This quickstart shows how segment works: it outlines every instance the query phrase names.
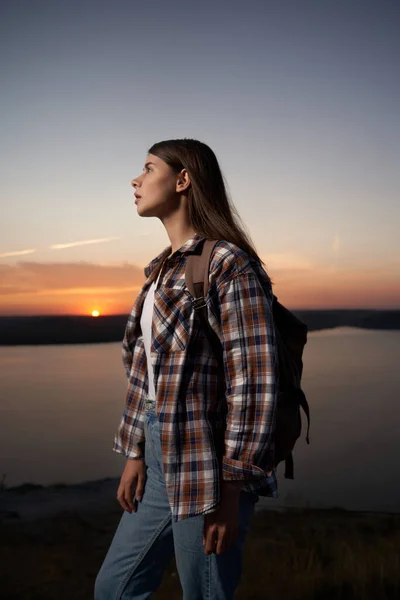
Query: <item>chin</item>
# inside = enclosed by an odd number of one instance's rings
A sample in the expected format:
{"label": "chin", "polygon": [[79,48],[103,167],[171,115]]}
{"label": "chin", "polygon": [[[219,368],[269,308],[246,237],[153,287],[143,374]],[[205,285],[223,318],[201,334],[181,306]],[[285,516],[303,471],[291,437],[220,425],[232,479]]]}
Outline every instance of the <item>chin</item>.
{"label": "chin", "polygon": [[153,215],[149,214],[149,210],[144,207],[145,206],[140,206],[140,202],[137,206],[137,214],[140,216],[146,217],[147,216],[151,216]]}
{"label": "chin", "polygon": [[137,214],[142,217],[158,217],[161,212],[159,208],[157,211],[157,207],[140,206],[140,202],[137,206]]}

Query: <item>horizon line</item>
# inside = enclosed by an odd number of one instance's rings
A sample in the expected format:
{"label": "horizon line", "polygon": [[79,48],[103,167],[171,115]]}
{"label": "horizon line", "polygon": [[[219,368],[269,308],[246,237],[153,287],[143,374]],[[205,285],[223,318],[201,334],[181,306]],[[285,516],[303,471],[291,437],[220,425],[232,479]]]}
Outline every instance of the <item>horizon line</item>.
{"label": "horizon line", "polygon": [[[124,313],[101,314],[96,317],[90,314],[74,313],[40,314],[0,314],[0,319],[13,318],[43,318],[79,317],[98,320],[102,318],[115,317],[124,317],[129,316],[130,312],[130,311]],[[320,308],[309,308],[305,307],[297,308],[290,307],[288,310],[292,312],[300,311],[317,312],[331,312],[340,311],[340,312],[360,311],[365,312],[370,311],[391,312],[400,311],[400,306],[398,307],[389,308],[373,307],[350,307]]]}

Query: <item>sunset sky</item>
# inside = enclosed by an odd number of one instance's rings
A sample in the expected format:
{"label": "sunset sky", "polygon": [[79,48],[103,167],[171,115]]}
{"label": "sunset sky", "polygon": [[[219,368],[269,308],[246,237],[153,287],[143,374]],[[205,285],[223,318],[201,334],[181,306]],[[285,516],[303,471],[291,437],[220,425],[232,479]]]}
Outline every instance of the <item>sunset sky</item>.
{"label": "sunset sky", "polygon": [[400,308],[400,213],[399,190],[400,158],[400,4],[392,0],[201,1],[140,2],[123,0],[110,1],[12,0],[0,3],[1,125],[0,315],[89,314],[96,309],[102,314],[128,313],[144,280],[143,267],[170,242],[159,220],[138,218],[129,182],[141,172],[148,147],[158,140],[179,137],[195,137],[209,144],[217,154],[234,202],[272,276],[278,298],[290,308]]}

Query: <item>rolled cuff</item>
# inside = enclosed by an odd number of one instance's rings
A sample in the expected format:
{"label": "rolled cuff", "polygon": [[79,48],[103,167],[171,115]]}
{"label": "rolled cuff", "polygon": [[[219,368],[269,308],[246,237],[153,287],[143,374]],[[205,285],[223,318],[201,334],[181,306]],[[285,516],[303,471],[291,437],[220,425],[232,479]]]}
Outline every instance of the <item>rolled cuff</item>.
{"label": "rolled cuff", "polygon": [[115,452],[121,454],[128,459],[134,459],[143,458],[144,454],[143,444],[134,444],[136,443],[130,444],[129,450],[127,450],[116,440],[114,441],[113,450]]}
{"label": "rolled cuff", "polygon": [[271,473],[265,471],[256,465],[237,460],[224,456],[222,463],[222,479],[226,481],[242,480],[249,481],[259,480],[269,476]]}

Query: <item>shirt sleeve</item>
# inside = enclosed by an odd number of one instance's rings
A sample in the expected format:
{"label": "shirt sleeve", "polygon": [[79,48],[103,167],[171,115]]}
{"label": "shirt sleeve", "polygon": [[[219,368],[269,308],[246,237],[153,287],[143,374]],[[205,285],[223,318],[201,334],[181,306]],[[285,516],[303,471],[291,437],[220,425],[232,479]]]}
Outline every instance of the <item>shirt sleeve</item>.
{"label": "shirt sleeve", "polygon": [[[137,458],[143,455],[143,446],[145,438],[144,425],[144,412],[141,406],[136,404],[141,402],[142,395],[138,394],[138,390],[142,389],[146,370],[146,365],[143,338],[141,336],[137,341],[132,353],[130,349],[125,354],[124,361],[128,378],[128,384],[126,400],[124,411],[122,415],[118,430],[114,438],[113,451],[122,454],[127,458]],[[135,366],[134,371],[130,368],[133,359]]]}
{"label": "shirt sleeve", "polygon": [[277,362],[276,345],[272,313],[272,290],[265,290],[254,271],[236,274],[217,288],[220,318],[220,339],[222,343],[224,367],[226,382],[226,397],[228,406],[225,448],[222,465],[222,476],[224,480],[251,480],[263,478],[271,473],[264,469],[271,469],[271,454],[275,424],[275,414],[277,395]]}
{"label": "shirt sleeve", "polygon": [[125,406],[125,409],[121,419],[119,427],[114,439],[113,450],[115,452],[124,455],[126,458],[131,459],[138,458],[143,456],[143,448],[145,439],[144,434],[144,424],[141,419],[136,419],[130,414],[129,403]]}

